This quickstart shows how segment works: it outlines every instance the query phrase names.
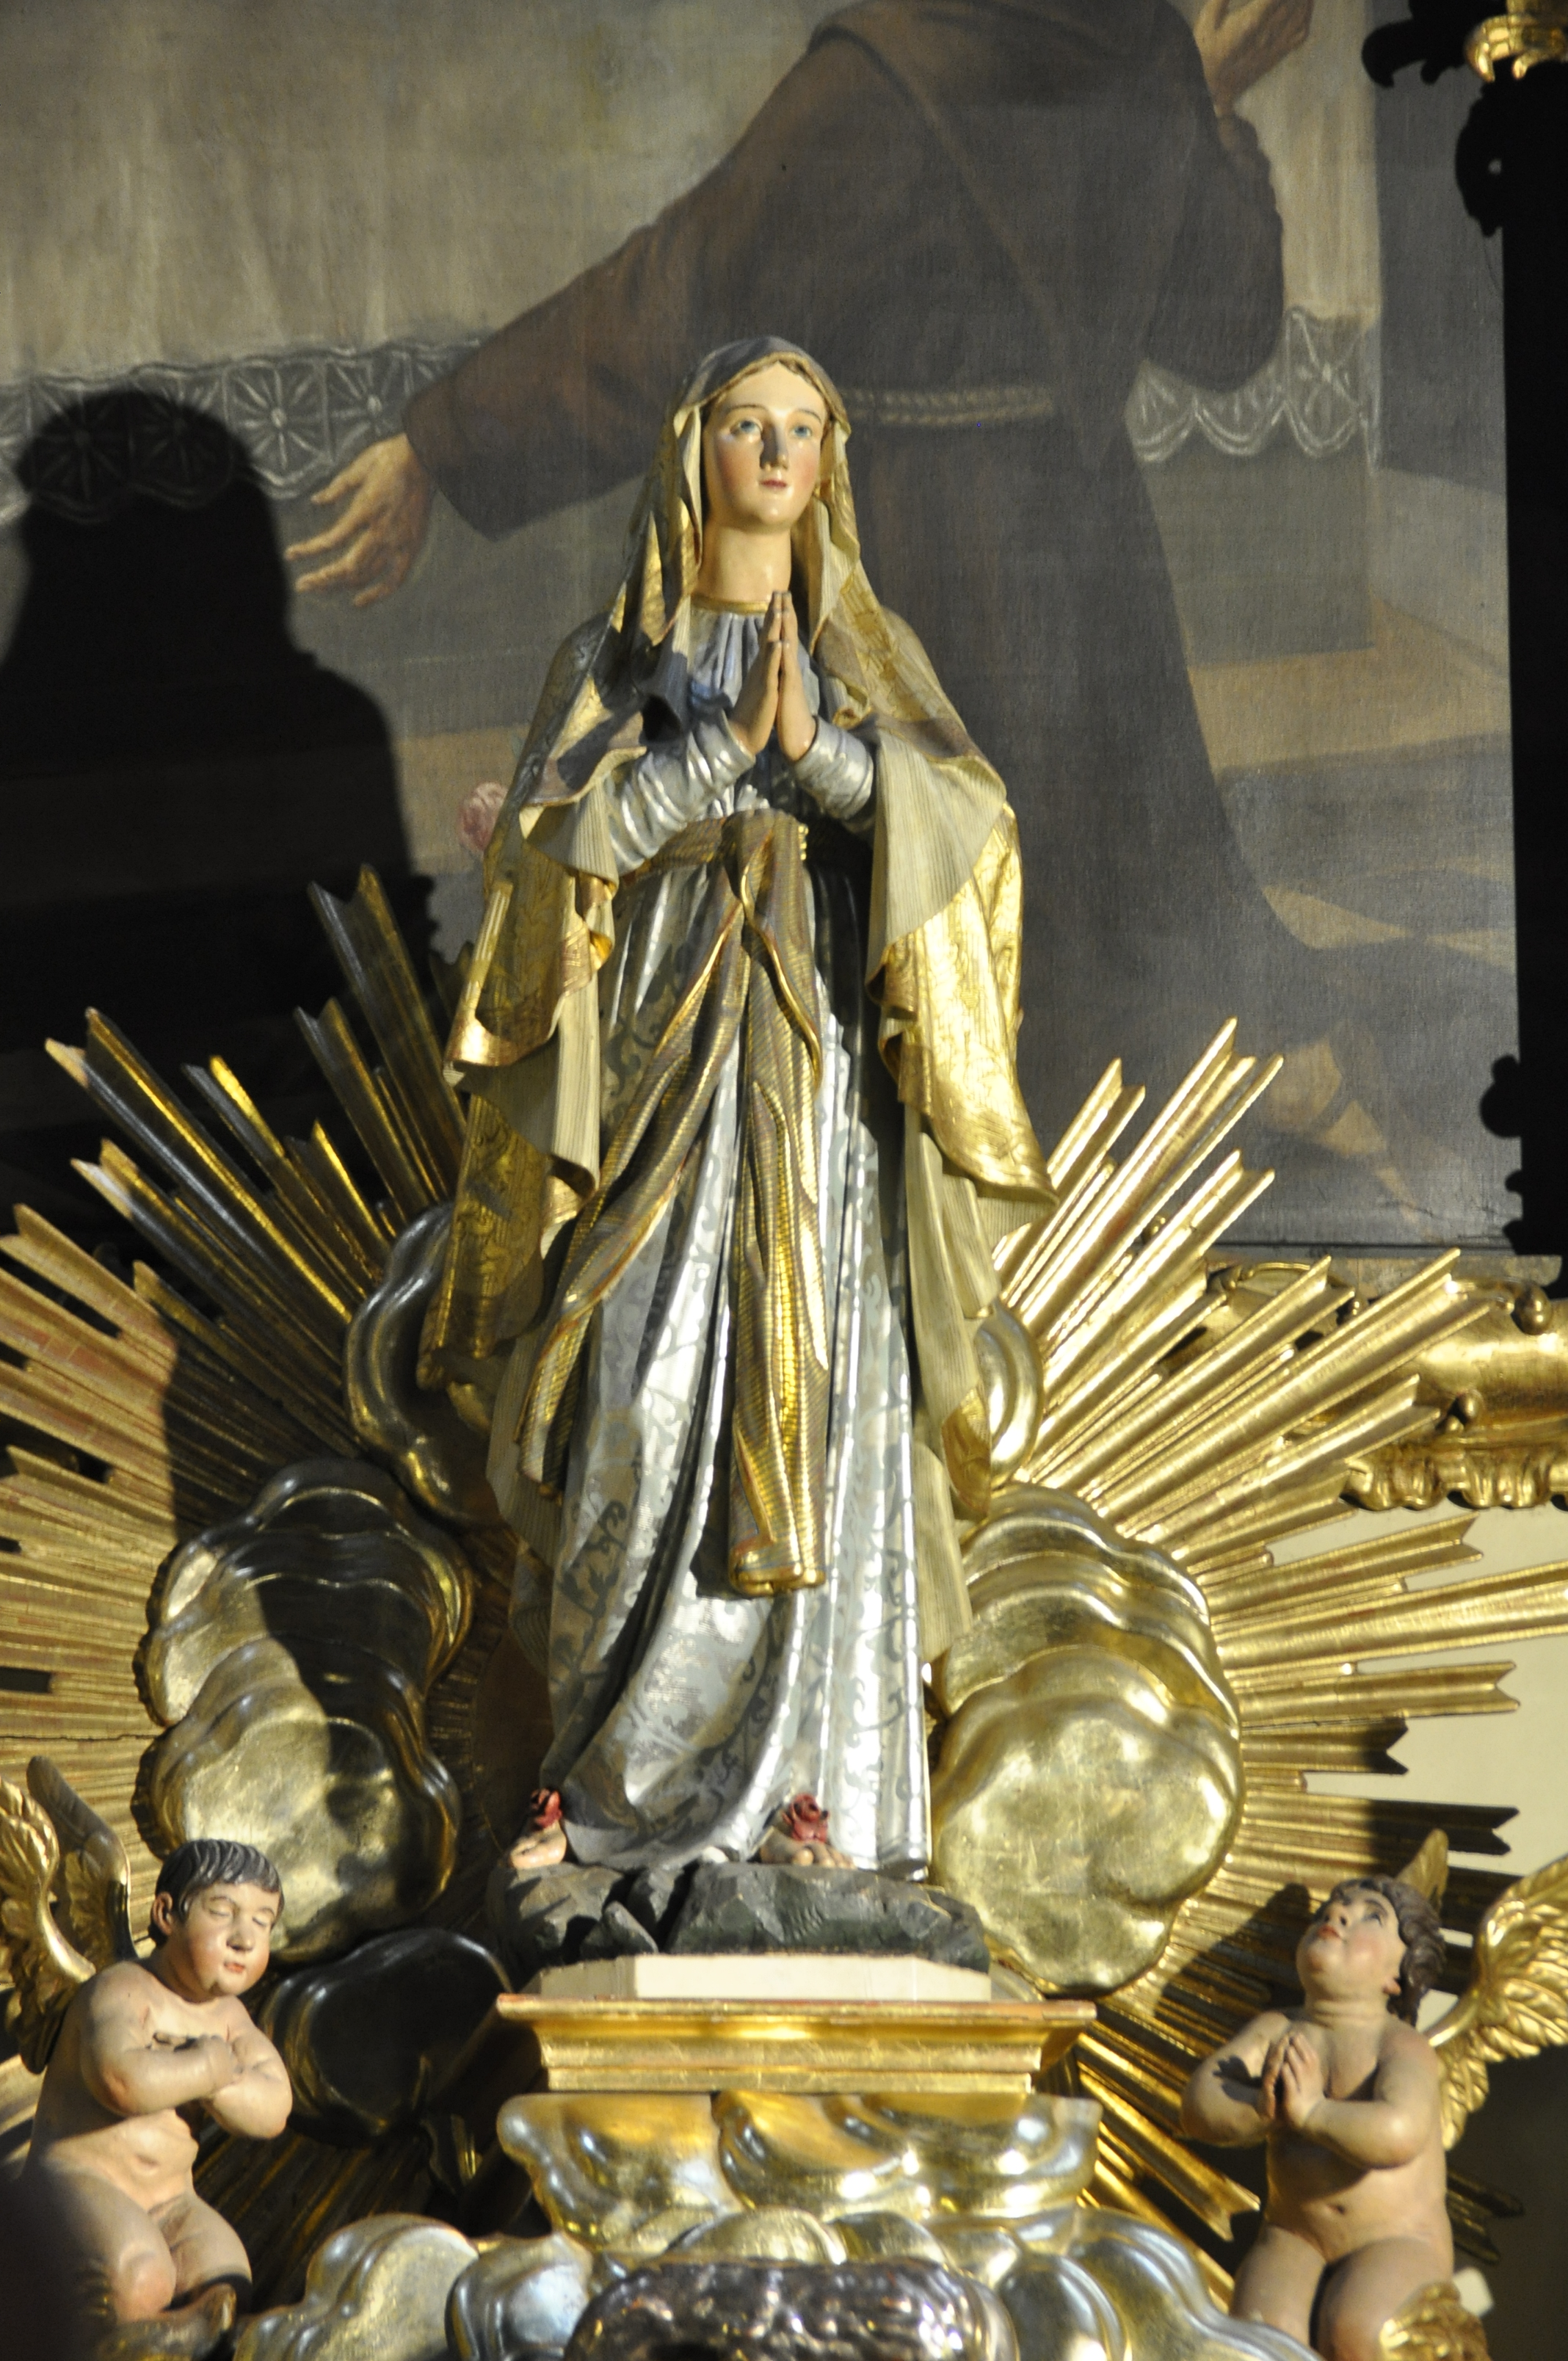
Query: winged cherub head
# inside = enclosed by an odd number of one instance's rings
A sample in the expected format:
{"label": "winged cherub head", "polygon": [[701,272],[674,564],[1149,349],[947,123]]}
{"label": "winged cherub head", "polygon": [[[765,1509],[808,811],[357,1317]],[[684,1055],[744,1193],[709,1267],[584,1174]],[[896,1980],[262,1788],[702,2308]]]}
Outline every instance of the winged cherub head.
{"label": "winged cherub head", "polygon": [[1430,1899],[1412,1885],[1395,1878],[1369,1875],[1343,1881],[1332,1889],[1310,1923],[1298,1951],[1298,1964],[1306,1990],[1328,1977],[1338,1982],[1347,1975],[1376,1973],[1383,1978],[1391,2011],[1410,2025],[1417,2024],[1421,2000],[1442,1969],[1444,1955],[1440,1916]]}
{"label": "winged cherub head", "polygon": [[152,1967],[160,1979],[195,2001],[242,1993],[258,1982],[269,1961],[271,1936],[282,1908],[281,1881],[270,1860],[256,1847],[232,1840],[200,1838],[179,1846],[163,1863],[150,1913],[149,1930],[157,1949]]}

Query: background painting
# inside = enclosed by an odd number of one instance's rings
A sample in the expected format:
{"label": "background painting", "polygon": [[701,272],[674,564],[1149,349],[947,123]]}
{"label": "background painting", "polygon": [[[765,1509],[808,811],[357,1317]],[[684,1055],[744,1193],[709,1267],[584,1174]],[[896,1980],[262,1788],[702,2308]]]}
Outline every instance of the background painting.
{"label": "background painting", "polygon": [[[416,8],[388,0],[76,0],[0,11],[0,173],[16,236],[0,294],[0,434],[8,520],[0,555],[0,787],[7,847],[0,1089],[8,1191],[60,1211],[79,1103],[37,1047],[46,1031],[78,1038],[83,1002],[99,1004],[163,1062],[228,1047],[290,1121],[310,1110],[313,1082],[287,1013],[332,989],[299,888],[375,859],[417,925],[424,876],[438,947],[451,954],[476,923],[477,871],[455,837],[455,809],[477,780],[506,775],[554,644],[607,591],[650,438],[629,437],[618,481],[597,452],[592,489],[490,541],[439,500],[412,577],[379,605],[292,598],[278,550],[325,522],[308,498],[495,328],[596,262],[722,159],[831,11],[811,0],[457,0]],[[1515,1046],[1497,265],[1452,184],[1462,84],[1374,91],[1359,60],[1368,26],[1392,8],[1318,0],[1310,39],[1242,102],[1268,160],[1284,228],[1284,326],[1263,366],[1221,392],[1145,366],[1124,413],[1168,576],[1237,895],[1191,896],[1190,933],[1218,1000],[1149,987],[1135,843],[1109,898],[1063,829],[1058,884],[1101,970],[1061,967],[1027,1024],[1051,1050],[1034,1111],[1048,1137],[1119,1047],[1134,1078],[1167,1088],[1233,1005],[1249,1048],[1328,1044],[1288,1127],[1255,1120],[1249,1152],[1280,1175],[1250,1223],[1254,1239],[1398,1248],[1432,1237],[1498,1240],[1516,1149],[1486,1133],[1478,1110],[1495,1063]],[[1133,671],[1112,699],[1075,789],[1114,820],[1120,720],[1156,692]],[[875,419],[851,449],[873,571],[879,535]],[[1086,649],[1116,632],[1114,569],[1080,601]],[[891,236],[883,271],[916,323],[933,299]],[[1149,705],[1135,760],[1157,800],[1164,708]],[[1015,803],[1036,792],[1029,752],[1004,763]],[[1096,973],[1133,979],[1112,1021]],[[939,615],[919,619],[948,676]],[[796,324],[736,318],[724,333]]]}

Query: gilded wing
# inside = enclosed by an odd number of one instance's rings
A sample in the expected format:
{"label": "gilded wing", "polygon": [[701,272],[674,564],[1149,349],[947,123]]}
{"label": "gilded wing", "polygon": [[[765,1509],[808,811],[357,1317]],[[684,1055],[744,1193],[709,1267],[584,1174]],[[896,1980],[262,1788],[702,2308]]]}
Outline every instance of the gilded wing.
{"label": "gilded wing", "polygon": [[28,1763],[27,1782],[34,1800],[42,1806],[52,1823],[62,1852],[66,1933],[96,1969],[137,1957],[128,1921],[129,1867],[122,1840],[81,1797],[47,1756],[37,1755]]}
{"label": "gilded wing", "polygon": [[1544,2048],[1568,2044],[1568,1856],[1510,1885],[1487,1912],[1475,1936],[1470,1981],[1463,1996],[1429,2035],[1441,2063],[1443,2145],[1453,2147],[1469,2117],[1487,2096],[1487,2063],[1536,2054]]}
{"label": "gilded wing", "polygon": [[49,1817],[28,1795],[8,1782],[0,1780],[0,1964],[16,1989],[6,2016],[16,2027],[23,2062],[31,2072],[42,2072],[70,2000],[94,1971],[92,1964],[62,1936],[50,1909],[50,1893],[60,1863],[60,1846]]}
{"label": "gilded wing", "polygon": [[1461,2304],[1453,2281],[1435,2281],[1418,2290],[1381,2329],[1378,2340],[1379,2361],[1488,2361],[1488,2350],[1480,2321]]}
{"label": "gilded wing", "polygon": [[1449,1850],[1445,1831],[1434,1828],[1429,1833],[1416,1854],[1398,1873],[1399,1881],[1410,1885],[1422,1894],[1436,1907],[1441,1905],[1447,1885],[1449,1872]]}

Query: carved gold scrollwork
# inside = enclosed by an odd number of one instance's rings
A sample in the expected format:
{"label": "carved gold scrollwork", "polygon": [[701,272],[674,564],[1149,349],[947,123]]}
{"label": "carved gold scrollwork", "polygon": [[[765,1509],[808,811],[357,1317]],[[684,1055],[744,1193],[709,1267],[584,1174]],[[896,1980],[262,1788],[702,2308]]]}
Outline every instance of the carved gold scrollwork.
{"label": "carved gold scrollwork", "polygon": [[1493,82],[1497,65],[1508,63],[1516,80],[1538,64],[1568,60],[1568,6],[1561,0],[1516,0],[1505,15],[1487,18],[1470,34],[1465,44],[1466,60],[1483,81]]}
{"label": "carved gold scrollwork", "polygon": [[1550,1302],[1538,1286],[1486,1290],[1492,1299],[1458,1349],[1453,1340],[1440,1340],[1418,1356],[1420,1398],[1439,1414],[1433,1433],[1387,1447],[1353,1474],[1352,1496],[1367,1507],[1426,1507],[1453,1493],[1475,1508],[1536,1506],[1568,1492],[1568,1304]]}

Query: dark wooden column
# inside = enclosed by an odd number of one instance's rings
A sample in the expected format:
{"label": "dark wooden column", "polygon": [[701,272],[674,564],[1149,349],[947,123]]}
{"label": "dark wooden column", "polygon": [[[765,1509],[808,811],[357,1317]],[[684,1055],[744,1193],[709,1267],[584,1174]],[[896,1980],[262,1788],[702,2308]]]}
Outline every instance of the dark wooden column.
{"label": "dark wooden column", "polygon": [[1522,1207],[1510,1233],[1522,1253],[1568,1255],[1568,64],[1539,63],[1519,78],[1504,64],[1491,85],[1477,83],[1464,58],[1472,30],[1502,9],[1461,0],[1388,0],[1364,51],[1368,71],[1379,83],[1433,83],[1432,104],[1453,121],[1458,90],[1474,92],[1453,149],[1458,196],[1482,232],[1500,247],[1505,297],[1505,348],[1516,877],[1519,1014],[1519,1055],[1500,1054],[1481,1111],[1489,1129],[1521,1142],[1517,1187]]}

